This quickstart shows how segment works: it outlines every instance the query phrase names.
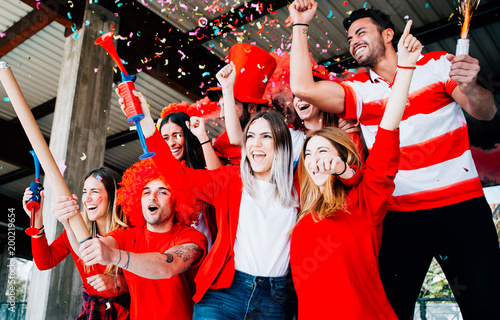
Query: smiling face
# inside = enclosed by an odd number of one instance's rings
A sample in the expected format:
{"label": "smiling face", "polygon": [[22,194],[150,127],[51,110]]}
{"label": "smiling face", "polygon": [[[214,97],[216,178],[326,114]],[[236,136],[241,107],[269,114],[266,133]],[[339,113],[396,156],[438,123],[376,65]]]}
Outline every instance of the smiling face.
{"label": "smiling face", "polygon": [[315,136],[308,140],[305,150],[304,165],[309,175],[313,181],[315,185],[319,187],[322,193],[324,189],[328,180],[331,175],[330,173],[322,173],[318,172],[316,164],[318,160],[323,158],[327,155],[339,157],[339,153],[329,140],[321,136]]}
{"label": "smiling face", "polygon": [[105,188],[104,184],[96,179],[95,177],[91,176],[85,180],[84,184],[82,197],[82,201],[86,209],[87,214],[89,221],[105,221],[107,215],[108,207],[108,195]]}
{"label": "smiling face", "polygon": [[144,218],[147,223],[148,230],[158,232],[162,232],[170,230],[173,223],[174,214],[174,208],[175,200],[167,186],[160,180],[152,180],[143,189],[141,200],[141,204]]}
{"label": "smiling face", "polygon": [[386,49],[384,43],[384,39],[382,34],[379,28],[370,18],[362,18],[353,22],[348,31],[348,38],[349,50],[352,56],[353,56],[360,66],[373,67],[378,63],[385,54]]}
{"label": "smiling face", "polygon": [[255,178],[269,182],[271,181],[271,169],[274,158],[274,140],[271,128],[267,120],[263,118],[258,118],[250,124],[247,132],[245,148],[246,148],[246,155],[254,174]]}
{"label": "smiling face", "polygon": [[[239,101],[235,100],[236,111],[239,118],[242,116],[244,107],[243,108],[243,104]],[[224,109],[224,100],[222,95],[219,100],[220,112],[220,118],[224,119],[225,118]]]}
{"label": "smiling face", "polygon": [[294,97],[293,101],[293,105],[296,112],[299,117],[302,121],[310,121],[314,120],[319,119],[321,112],[321,110],[315,106],[309,103],[304,101],[297,97]]}
{"label": "smiling face", "polygon": [[179,161],[184,159],[185,155],[185,137],[182,128],[177,124],[172,122],[168,122],[161,127],[161,133],[164,139],[167,143],[171,151],[173,156]]}

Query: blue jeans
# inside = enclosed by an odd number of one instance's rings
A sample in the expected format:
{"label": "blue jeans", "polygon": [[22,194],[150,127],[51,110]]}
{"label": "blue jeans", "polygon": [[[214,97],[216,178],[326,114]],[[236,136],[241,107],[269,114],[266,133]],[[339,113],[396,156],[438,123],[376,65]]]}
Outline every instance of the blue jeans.
{"label": "blue jeans", "polygon": [[236,270],[231,287],[226,289],[209,289],[200,301],[195,305],[194,309],[193,320],[216,320],[265,319],[293,319],[297,307],[295,294],[289,289],[294,287],[290,277],[257,277]]}

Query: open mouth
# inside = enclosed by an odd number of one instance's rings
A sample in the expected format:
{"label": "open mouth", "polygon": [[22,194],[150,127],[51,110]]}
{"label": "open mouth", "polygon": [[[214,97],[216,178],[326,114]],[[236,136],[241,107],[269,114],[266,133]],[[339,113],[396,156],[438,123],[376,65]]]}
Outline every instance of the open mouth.
{"label": "open mouth", "polygon": [[173,148],[172,147],[171,152],[174,156],[180,154],[181,150],[181,148]]}
{"label": "open mouth", "polygon": [[357,56],[358,56],[368,48],[364,45],[360,45],[356,47],[354,52],[356,57]]}
{"label": "open mouth", "polygon": [[97,209],[97,206],[93,205],[88,205],[87,208],[88,211],[92,211]]}
{"label": "open mouth", "polygon": [[303,105],[299,105],[298,108],[300,111],[303,111],[309,108],[310,106],[310,104],[301,104]]}
{"label": "open mouth", "polygon": [[159,209],[158,206],[152,204],[148,206],[148,210],[152,213],[153,213]]}
{"label": "open mouth", "polygon": [[252,157],[254,161],[258,162],[263,160],[266,156],[267,155],[263,152],[259,151],[253,151],[252,153]]}

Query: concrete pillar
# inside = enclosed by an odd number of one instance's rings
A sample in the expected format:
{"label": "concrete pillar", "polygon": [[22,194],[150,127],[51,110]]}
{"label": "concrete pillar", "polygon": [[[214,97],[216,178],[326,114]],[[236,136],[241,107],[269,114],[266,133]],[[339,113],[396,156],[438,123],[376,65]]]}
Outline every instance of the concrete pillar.
{"label": "concrete pillar", "polygon": [[[94,41],[101,35],[101,31],[111,31],[111,24],[118,30],[118,18],[102,7],[96,4],[87,6],[84,19],[87,23],[78,32],[79,36],[76,40],[72,35],[66,39],[50,141],[50,148],[56,162],[63,161],[67,168],[63,175],[70,190],[80,198],[85,174],[92,169],[102,166],[104,157],[106,133],[109,120],[110,103],[112,95],[113,67],[114,63],[101,46],[94,45]],[[73,260],[70,256],[50,271],[39,271],[35,268],[33,272],[28,303],[27,319],[75,319],[81,307],[82,282]],[[51,204],[54,199],[52,188],[46,182],[45,186],[44,224],[49,244],[64,230],[51,212]]]}

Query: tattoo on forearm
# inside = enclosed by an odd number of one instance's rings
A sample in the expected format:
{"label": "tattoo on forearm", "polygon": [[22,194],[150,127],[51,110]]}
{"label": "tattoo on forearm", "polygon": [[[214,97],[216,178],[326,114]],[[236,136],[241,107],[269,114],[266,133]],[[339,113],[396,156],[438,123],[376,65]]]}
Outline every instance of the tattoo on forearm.
{"label": "tattoo on forearm", "polygon": [[203,255],[203,250],[198,245],[193,243],[188,243],[190,244],[185,244],[171,249],[164,253],[167,257],[167,263],[171,263],[173,260],[173,254],[175,254],[178,258],[182,258],[183,262],[187,262],[192,260],[192,263],[186,268],[181,272],[183,272],[190,268],[191,266],[196,264],[200,260]]}
{"label": "tattoo on forearm", "polygon": [[169,263],[173,262],[173,258],[172,254],[168,253],[162,253],[167,256],[166,261],[168,263]]}
{"label": "tattoo on forearm", "polygon": [[307,34],[308,29],[307,28],[303,28],[302,32],[303,30],[303,34]]}
{"label": "tattoo on forearm", "polygon": [[126,252],[127,256],[127,261],[123,268],[126,269],[128,269],[130,260],[130,254],[127,250]]}

